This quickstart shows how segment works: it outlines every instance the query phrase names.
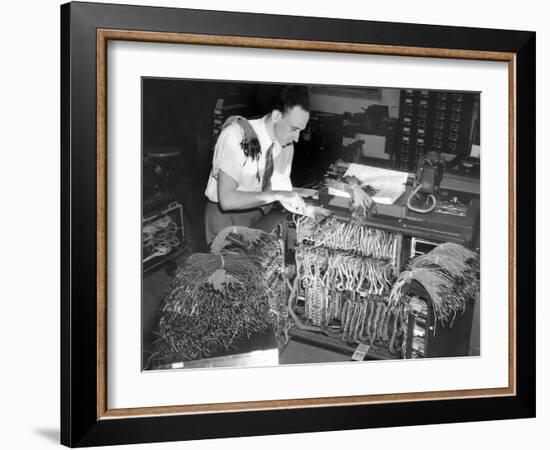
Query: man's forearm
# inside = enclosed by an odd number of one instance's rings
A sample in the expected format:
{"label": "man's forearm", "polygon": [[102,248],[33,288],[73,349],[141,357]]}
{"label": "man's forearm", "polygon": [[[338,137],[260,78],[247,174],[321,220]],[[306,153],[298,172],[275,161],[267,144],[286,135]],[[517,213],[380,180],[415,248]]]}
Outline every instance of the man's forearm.
{"label": "man's forearm", "polygon": [[254,208],[278,201],[277,192],[275,191],[251,192],[240,191],[232,190],[233,191],[219,192],[218,194],[220,206],[224,210],[240,210]]}

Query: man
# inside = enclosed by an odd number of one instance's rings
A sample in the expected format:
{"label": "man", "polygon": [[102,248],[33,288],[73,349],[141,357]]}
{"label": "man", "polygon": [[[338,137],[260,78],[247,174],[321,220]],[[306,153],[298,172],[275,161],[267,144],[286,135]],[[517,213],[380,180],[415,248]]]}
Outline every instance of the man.
{"label": "man", "polygon": [[224,126],[216,144],[212,164],[212,169],[205,193],[208,199],[205,214],[206,238],[209,245],[220,230],[230,225],[251,226],[262,216],[262,207],[266,210],[266,206],[278,201],[286,208],[292,211],[299,210],[304,207],[304,202],[298,194],[293,193],[290,175],[294,149],[293,144],[299,140],[300,132],[306,128],[309,118],[309,107],[306,87],[296,86],[287,86],[279,95],[270,113],[259,119],[247,121],[243,118],[230,118]]}

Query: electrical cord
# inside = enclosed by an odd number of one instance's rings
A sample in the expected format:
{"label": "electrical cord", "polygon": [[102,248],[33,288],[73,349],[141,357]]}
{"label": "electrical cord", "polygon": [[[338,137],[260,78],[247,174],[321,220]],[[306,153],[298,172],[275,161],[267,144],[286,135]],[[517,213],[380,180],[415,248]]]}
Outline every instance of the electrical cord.
{"label": "electrical cord", "polygon": [[436,197],[432,194],[429,194],[427,198],[431,200],[432,204],[428,208],[424,209],[413,206],[411,203],[412,198],[416,196],[423,184],[418,184],[413,191],[407,200],[407,207],[414,212],[425,214],[432,212],[434,210],[437,203]]}
{"label": "electrical cord", "polygon": [[[426,208],[421,208],[413,206],[411,202],[414,197],[416,197],[422,186],[422,184],[420,181],[420,176],[417,176],[415,180],[415,185],[413,190],[411,194],[407,200],[407,206],[411,211],[422,214],[426,214],[431,212],[435,209],[437,202],[437,198],[432,194],[427,195],[427,200],[431,200],[431,205]],[[434,164],[430,159],[424,159],[423,164],[428,164],[431,168],[436,169],[438,164]]]}

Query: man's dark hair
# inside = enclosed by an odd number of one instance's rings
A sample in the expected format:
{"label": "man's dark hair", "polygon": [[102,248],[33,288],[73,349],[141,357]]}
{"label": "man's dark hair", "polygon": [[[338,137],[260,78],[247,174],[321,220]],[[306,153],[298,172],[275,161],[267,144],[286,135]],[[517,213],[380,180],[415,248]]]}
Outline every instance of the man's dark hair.
{"label": "man's dark hair", "polygon": [[272,106],[272,110],[278,110],[284,113],[295,106],[299,106],[306,111],[309,111],[309,95],[307,86],[291,85],[292,86],[287,86],[278,93],[273,102]]}

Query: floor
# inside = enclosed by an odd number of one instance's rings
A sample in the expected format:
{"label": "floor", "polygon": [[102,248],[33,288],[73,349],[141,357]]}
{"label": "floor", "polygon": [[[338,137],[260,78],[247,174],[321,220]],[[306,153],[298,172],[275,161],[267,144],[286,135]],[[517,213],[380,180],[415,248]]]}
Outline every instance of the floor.
{"label": "floor", "polygon": [[345,354],[328,350],[315,346],[310,345],[297,341],[291,339],[280,355],[279,360],[279,364],[300,364],[326,362],[342,362],[351,360],[350,355]]}
{"label": "floor", "polygon": [[142,288],[142,342],[143,360],[145,361],[150,353],[152,352],[155,335],[154,334],[158,324],[162,302],[162,293],[170,286],[171,278],[164,267],[149,274],[143,279]]}

